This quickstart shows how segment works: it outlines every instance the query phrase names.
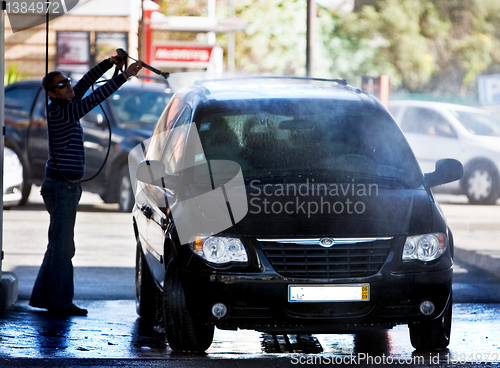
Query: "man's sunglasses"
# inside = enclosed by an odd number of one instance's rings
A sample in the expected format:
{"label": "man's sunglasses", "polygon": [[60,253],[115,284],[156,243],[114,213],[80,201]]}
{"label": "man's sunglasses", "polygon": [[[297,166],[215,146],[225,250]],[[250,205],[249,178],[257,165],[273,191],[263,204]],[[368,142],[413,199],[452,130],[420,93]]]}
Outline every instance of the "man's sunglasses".
{"label": "man's sunglasses", "polygon": [[71,84],[71,78],[68,78],[59,82],[54,86],[50,89],[52,90],[56,89],[54,88],[62,89],[66,87],[68,83]]}

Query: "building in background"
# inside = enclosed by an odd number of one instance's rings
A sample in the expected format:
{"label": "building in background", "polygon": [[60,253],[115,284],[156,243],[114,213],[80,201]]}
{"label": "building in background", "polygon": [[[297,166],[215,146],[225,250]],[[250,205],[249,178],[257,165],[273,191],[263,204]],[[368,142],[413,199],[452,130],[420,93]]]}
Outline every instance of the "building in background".
{"label": "building in background", "polygon": [[[138,47],[139,39],[138,35],[141,12],[141,0],[88,0],[79,2],[77,6],[65,15],[51,21],[49,25],[49,70],[60,69],[79,72],[87,70],[97,62],[113,54],[116,48],[123,48],[128,50],[131,55],[138,53]],[[45,75],[46,41],[45,23],[19,32],[13,33],[9,19],[6,13],[5,24],[5,66],[7,71],[14,64],[21,74],[37,77]]]}
{"label": "building in background", "polygon": [[[101,60],[115,53],[116,48],[126,49],[131,56],[138,58],[160,69],[179,68],[185,70],[189,69],[206,70],[217,72],[223,72],[222,50],[216,43],[214,34],[236,32],[244,29],[248,26],[235,17],[218,21],[215,17],[215,0],[208,0],[209,17],[188,17],[166,16],[158,12],[159,8],[158,1],[144,0],[80,0],[77,6],[66,14],[51,21],[49,25],[49,70],[59,69],[70,72],[84,72]],[[42,77],[45,73],[46,51],[46,37],[45,24],[14,33],[6,13],[5,24],[5,70],[14,65],[20,74],[35,77]],[[202,33],[214,35],[206,38],[208,42],[187,42],[165,41],[165,37],[155,37],[159,34],[171,31],[198,34]]]}

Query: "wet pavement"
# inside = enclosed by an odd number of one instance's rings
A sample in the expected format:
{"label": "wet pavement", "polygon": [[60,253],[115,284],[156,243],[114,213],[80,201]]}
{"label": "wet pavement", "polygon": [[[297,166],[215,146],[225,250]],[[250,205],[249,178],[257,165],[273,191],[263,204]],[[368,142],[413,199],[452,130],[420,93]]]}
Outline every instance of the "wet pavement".
{"label": "wet pavement", "polygon": [[[33,359],[125,359],[146,360],[150,359],[175,360],[197,359],[208,360],[285,358],[292,362],[305,354],[331,358],[351,356],[389,357],[393,359],[410,360],[422,356],[428,359],[438,353],[417,352],[411,347],[407,326],[398,326],[386,332],[352,335],[346,334],[342,335],[332,334],[275,336],[248,330],[234,331],[216,330],[213,344],[204,355],[173,354],[168,346],[162,329],[145,326],[135,312],[135,300],[94,301],[81,300],[78,304],[89,309],[89,315],[85,317],[54,318],[44,312],[28,306],[27,301],[18,301],[14,309],[6,311],[0,322],[0,356],[4,359],[28,358]],[[480,304],[454,303],[452,339],[448,350],[439,352],[439,360],[444,363],[447,359],[465,359],[471,356],[500,363],[500,304]]]}
{"label": "wet pavement", "polygon": [[[121,214],[108,205],[87,204],[84,200],[77,218],[76,234],[77,252],[74,260],[75,270],[75,292],[76,304],[89,310],[88,317],[55,318],[40,310],[28,306],[28,298],[46,247],[48,215],[36,199],[33,204],[18,211],[12,210],[4,214],[4,271],[14,271],[19,278],[19,301],[0,318],[0,366],[24,367],[45,366],[75,367],[84,366],[128,366],[211,367],[236,366],[241,367],[296,366],[300,357],[312,357],[342,359],[350,356],[379,358],[383,356],[410,362],[416,358],[436,359],[443,364],[466,362],[500,363],[500,279],[480,269],[458,263],[455,272],[453,288],[454,298],[452,337],[449,349],[437,353],[417,352],[411,346],[407,326],[398,326],[386,332],[364,335],[335,334],[274,336],[253,331],[216,331],[213,345],[203,355],[173,354],[168,346],[162,327],[151,327],[142,323],[135,310],[134,285],[135,243],[129,214]],[[468,238],[456,236],[471,241],[485,236],[477,231],[467,231]],[[488,235],[494,237],[496,231],[490,229]],[[462,217],[451,218],[458,224]]]}

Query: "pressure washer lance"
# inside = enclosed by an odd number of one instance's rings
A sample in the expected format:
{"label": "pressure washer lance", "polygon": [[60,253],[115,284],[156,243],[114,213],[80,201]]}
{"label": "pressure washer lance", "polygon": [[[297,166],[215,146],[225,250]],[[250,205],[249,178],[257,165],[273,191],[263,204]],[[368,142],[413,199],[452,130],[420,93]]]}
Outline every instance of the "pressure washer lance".
{"label": "pressure washer lance", "polygon": [[[159,70],[141,61],[143,67],[157,74],[162,76],[166,79],[168,78],[170,73],[166,72],[162,72]],[[124,59],[129,58],[133,60],[134,61],[140,61],[136,59],[135,59],[129,55],[126,51],[120,48],[116,49],[117,55],[118,56]]]}

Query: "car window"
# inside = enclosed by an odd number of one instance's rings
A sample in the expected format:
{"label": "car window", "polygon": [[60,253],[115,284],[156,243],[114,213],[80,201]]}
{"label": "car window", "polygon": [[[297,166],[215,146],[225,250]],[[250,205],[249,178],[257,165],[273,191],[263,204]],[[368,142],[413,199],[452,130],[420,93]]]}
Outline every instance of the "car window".
{"label": "car window", "polygon": [[488,115],[484,114],[477,113],[465,111],[449,110],[457,119],[470,133],[478,135],[489,136],[500,136],[500,120]]}
{"label": "car window", "polygon": [[30,113],[33,102],[39,89],[38,87],[30,86],[15,86],[10,88],[5,91],[5,108],[8,109],[20,110],[26,113]]}
{"label": "car window", "polygon": [[181,107],[179,98],[174,97],[169,103],[160,117],[156,125],[152,135],[146,155],[147,159],[160,160],[165,146],[166,141],[171,131],[170,131],[178,116],[181,111]]}
{"label": "car window", "polygon": [[123,88],[115,92],[110,99],[112,108],[115,112],[119,124],[153,124],[157,122],[160,116],[170,100],[171,94],[155,90],[128,88]]}
{"label": "car window", "polygon": [[168,144],[163,155],[162,160],[165,165],[166,172],[171,174],[176,173],[183,153],[184,143],[186,140],[190,125],[191,117],[191,110],[187,105],[182,112],[174,127],[170,136]]}
{"label": "car window", "polygon": [[456,134],[453,128],[447,120],[442,115],[435,111],[426,108],[408,107],[403,116],[401,124],[401,129],[406,133],[415,133],[436,136],[456,138]]}
{"label": "car window", "polygon": [[389,106],[389,110],[390,112],[393,116],[397,116],[398,113],[401,108],[400,106]]}
{"label": "car window", "polygon": [[46,119],[46,101],[45,92],[46,91],[42,90],[37,99],[33,113],[33,117],[36,119]]}
{"label": "car window", "polygon": [[287,175],[292,172],[303,172],[330,173],[346,172],[359,174],[358,179],[364,175],[368,177],[390,177],[417,185],[420,173],[417,163],[409,146],[395,123],[388,114],[360,109],[356,106],[340,107],[338,102],[329,104],[323,101],[294,110],[292,106],[301,106],[300,102],[285,101],[269,103],[273,110],[260,110],[246,111],[244,103],[227,109],[223,112],[206,112],[201,116],[195,118],[200,137],[206,157],[210,160],[231,160],[239,163],[246,178],[261,175]]}

